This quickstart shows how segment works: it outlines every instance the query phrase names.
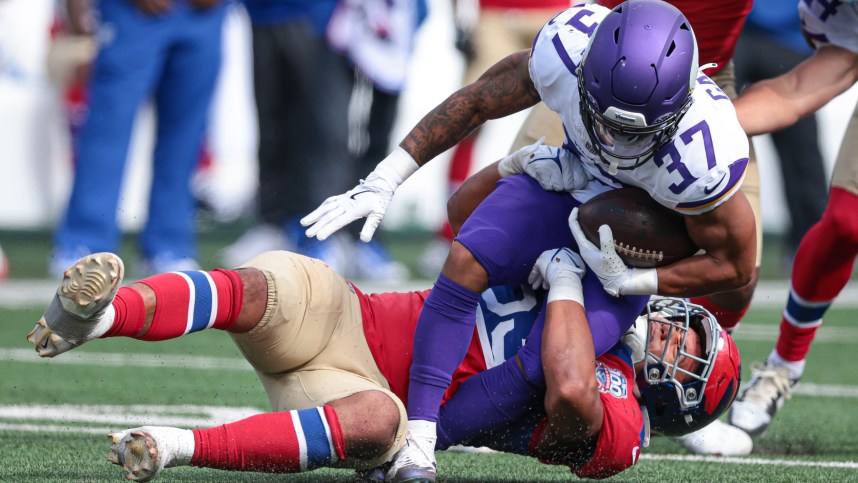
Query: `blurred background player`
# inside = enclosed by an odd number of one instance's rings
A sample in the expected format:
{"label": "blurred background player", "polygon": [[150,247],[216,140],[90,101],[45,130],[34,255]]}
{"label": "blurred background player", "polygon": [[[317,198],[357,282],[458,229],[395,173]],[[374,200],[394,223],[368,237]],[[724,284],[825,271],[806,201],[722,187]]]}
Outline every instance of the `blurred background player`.
{"label": "blurred background player", "polygon": [[[57,277],[70,263],[86,253],[117,250],[121,237],[117,222],[117,209],[131,133],[138,109],[151,95],[155,105],[157,119],[156,142],[152,157],[153,173],[146,224],[140,238],[143,272],[148,273],[198,267],[194,224],[197,203],[191,191],[191,178],[200,156],[208,112],[221,60],[221,33],[227,3],[220,0],[135,0],[131,2],[96,2],[93,18],[99,20],[94,34],[98,42],[98,50],[91,69],[87,87],[88,108],[76,142],[74,182],[65,215],[56,230],[49,271]],[[72,28],[90,25],[71,22]]]}
{"label": "blurred background player", "polygon": [[[850,278],[858,251],[858,116],[857,109],[853,114],[843,139],[833,172],[828,203],[820,221],[811,228],[802,240],[795,257],[791,278],[791,288],[783,314],[777,343],[763,366],[754,372],[752,379],[740,397],[730,415],[729,422],[756,436],[765,431],[774,415],[790,396],[790,390],[802,376],[807,354],[825,313]],[[858,81],[858,7],[855,3],[799,2],[798,7],[805,36],[817,47],[814,55],[779,77],[753,84],[736,101],[737,113],[744,129],[752,135],[779,130],[816,111],[835,97],[848,89]]]}
{"label": "blurred background player", "polygon": [[[800,241],[809,228],[820,219],[827,199],[827,181],[822,155],[819,147],[816,115],[812,114],[802,118],[793,125],[772,133],[771,138],[778,157],[789,221],[789,228],[782,247],[782,259],[785,267],[789,268]],[[746,84],[775,77],[789,70],[808,57],[813,51],[802,34],[798,12],[790,8],[784,8],[783,2],[776,0],[756,0],[738,42],[734,58],[736,69],[736,83],[740,88]]]}
{"label": "blurred background player", "polygon": [[377,155],[389,150],[389,135],[395,118],[416,31],[426,14],[425,1],[370,1],[304,0],[280,3],[263,0],[245,0],[253,31],[254,85],[260,133],[258,156],[259,162],[258,223],[223,251],[221,258],[226,266],[236,266],[266,250],[286,249],[324,260],[342,274],[363,279],[401,281],[408,277],[407,268],[392,259],[380,243],[354,244],[354,236],[345,232],[324,241],[305,238],[297,219],[319,203],[332,188],[345,189],[358,173],[364,173],[368,157],[374,164]]}
{"label": "blurred background player", "polygon": [[[453,0],[456,26],[456,46],[462,53],[466,61],[463,85],[471,84],[490,67],[511,53],[530,48],[538,32],[550,18],[571,5],[570,0]],[[453,148],[447,175],[448,193],[452,194],[475,169],[489,163],[484,160],[474,160],[475,147],[482,128],[477,128]],[[419,261],[420,274],[431,279],[437,277],[454,236],[446,221],[439,229],[435,240],[425,249]],[[367,164],[369,171],[375,166]]]}
{"label": "blurred background player", "polygon": [[[391,131],[399,111],[400,96],[407,81],[407,73],[417,32],[429,13],[427,0],[348,0],[340,2],[327,28],[327,36],[333,48],[347,57],[353,65],[355,76],[349,112],[350,118],[349,149],[355,157],[353,175],[358,176],[371,171],[377,161],[389,151]],[[350,245],[349,264],[342,273],[363,280],[376,280],[394,283],[406,280],[410,275],[406,267],[392,258],[382,244],[383,237],[368,243],[357,242],[359,228],[356,224],[349,230],[355,242]]]}
{"label": "blurred background player", "polygon": [[338,0],[274,2],[263,0],[243,0],[251,22],[254,91],[259,132],[258,159],[258,223],[223,251],[221,258],[226,266],[237,266],[263,251],[289,249],[324,260],[339,271],[345,262],[345,239],[333,239],[326,243],[305,243],[291,235],[297,216],[320,199],[326,188],[347,184],[353,164],[348,149],[348,108],[352,85],[352,72],[347,59],[332,50],[325,37],[327,26]]}

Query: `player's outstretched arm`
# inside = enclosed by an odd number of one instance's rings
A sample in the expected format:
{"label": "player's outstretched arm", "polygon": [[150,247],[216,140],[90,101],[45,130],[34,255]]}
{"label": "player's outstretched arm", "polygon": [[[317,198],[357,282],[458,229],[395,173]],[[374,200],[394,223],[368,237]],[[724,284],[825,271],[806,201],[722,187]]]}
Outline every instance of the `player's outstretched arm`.
{"label": "player's outstretched arm", "polygon": [[791,125],[801,117],[815,112],[835,97],[844,92],[858,81],[858,54],[836,46],[825,46],[817,50],[815,54],[797,66],[780,76],[753,84],[744,91],[734,102],[740,124],[748,135],[757,135],[779,130]]}
{"label": "player's outstretched arm", "polygon": [[547,309],[542,339],[541,355],[546,387],[545,406],[548,421],[536,447],[537,456],[550,461],[572,463],[566,460],[582,442],[588,441],[600,431],[603,419],[603,410],[594,369],[595,365],[595,350],[585,311],[581,279],[584,275],[586,266],[581,256],[567,248],[545,251],[538,259],[528,280],[536,288],[548,288]]}
{"label": "player's outstretched arm", "polygon": [[377,166],[375,170],[350,191],[327,199],[319,207],[301,220],[303,226],[309,227],[305,234],[309,237],[315,236],[322,240],[351,222],[363,217],[368,217],[359,237],[364,241],[369,242],[383,217],[396,189],[421,166],[462,140],[473,130],[489,120],[506,116],[536,104],[540,99],[530,78],[528,67],[529,51],[521,51],[506,57],[488,70],[475,82],[459,89],[420,120],[395,150]]}

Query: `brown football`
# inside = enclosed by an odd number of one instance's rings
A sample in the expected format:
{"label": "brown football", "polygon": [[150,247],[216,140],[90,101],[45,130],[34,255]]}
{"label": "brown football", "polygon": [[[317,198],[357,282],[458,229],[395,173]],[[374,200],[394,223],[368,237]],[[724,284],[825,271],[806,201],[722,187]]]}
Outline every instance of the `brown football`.
{"label": "brown football", "polygon": [[629,266],[643,268],[664,266],[695,254],[699,250],[689,237],[682,215],[659,204],[642,189],[627,187],[602,193],[592,198],[579,207],[578,221],[587,239],[599,247],[599,227],[604,224],[609,225],[612,231],[616,251],[622,260]]}

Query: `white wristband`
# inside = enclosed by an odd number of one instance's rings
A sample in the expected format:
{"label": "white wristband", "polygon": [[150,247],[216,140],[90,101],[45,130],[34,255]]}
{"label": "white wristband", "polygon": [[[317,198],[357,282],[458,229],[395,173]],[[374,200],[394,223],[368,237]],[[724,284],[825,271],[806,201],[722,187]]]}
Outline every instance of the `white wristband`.
{"label": "white wristband", "polygon": [[577,302],[583,306],[583,291],[581,279],[577,276],[573,275],[564,277],[557,277],[550,282],[550,286],[547,297],[547,304],[557,300],[568,300]]}
{"label": "white wristband", "polygon": [[385,182],[387,189],[392,192],[420,167],[410,154],[398,145],[395,150],[379,163],[374,170],[366,179],[367,182],[372,183],[380,180]]}
{"label": "white wristband", "polygon": [[619,295],[651,295],[658,293],[658,286],[657,269],[653,268],[640,269],[638,268],[631,268],[629,279],[619,287]]}

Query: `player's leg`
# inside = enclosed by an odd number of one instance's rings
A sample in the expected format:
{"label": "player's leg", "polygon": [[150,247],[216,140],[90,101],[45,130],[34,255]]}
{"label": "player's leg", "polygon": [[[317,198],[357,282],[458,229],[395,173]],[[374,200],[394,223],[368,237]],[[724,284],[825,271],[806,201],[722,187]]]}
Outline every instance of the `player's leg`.
{"label": "player's leg", "polygon": [[256,326],[265,310],[268,296],[266,279],[261,271],[253,269],[173,272],[156,275],[120,288],[124,272],[123,262],[117,255],[104,252],[83,257],[68,269],[49,307],[28,337],[41,357],[53,357],[95,338],[121,336],[150,341],[165,340],[208,328],[239,332],[245,332]]}
{"label": "player's leg", "polygon": [[196,211],[196,201],[191,191],[190,181],[199,162],[205,127],[221,61],[221,33],[227,5],[222,3],[202,12],[189,5],[177,5],[170,20],[170,47],[155,94],[157,118],[156,142],[153,157],[152,187],[150,191],[147,222],[141,234],[141,247],[148,274],[166,271],[198,268],[194,222]]}
{"label": "player's leg", "polygon": [[[125,431],[113,437],[115,458],[135,478],[134,465],[147,466],[146,475],[153,476],[165,466],[185,464],[225,469],[286,472],[307,470],[322,466],[333,466],[369,469],[388,461],[402,445],[405,437],[406,419],[404,405],[392,394],[373,357],[364,334],[360,301],[349,283],[320,261],[287,252],[269,252],[253,259],[246,265],[260,271],[267,281],[268,302],[258,325],[250,331],[231,334],[239,349],[256,370],[275,413],[258,416],[220,427],[181,433],[175,431],[146,428]],[[127,450],[128,446],[145,449],[143,465]],[[171,453],[176,446],[186,448],[177,457]]]}
{"label": "player's leg", "polygon": [[364,390],[307,408],[288,410],[262,414],[219,426],[192,430],[168,427],[139,427],[111,434],[110,461],[123,467],[129,480],[146,481],[156,476],[165,468],[180,466],[194,466],[227,470],[278,473],[296,473],[324,467],[353,468],[363,470],[375,467],[390,459],[404,438],[404,407],[391,393],[379,390]]}
{"label": "player's leg", "polygon": [[544,103],[540,102],[532,109],[521,128],[517,134],[512,146],[510,152],[514,152],[521,148],[532,144],[539,140],[541,137],[545,136],[544,144],[552,146],[562,146],[566,138],[562,122],[557,114],[549,109]]}
{"label": "player's leg", "polygon": [[806,357],[817,330],[821,326],[824,314],[849,280],[858,252],[858,219],[854,215],[858,207],[858,139],[858,110],[855,110],[847,130],[835,166],[829,200],[821,220],[808,231],[798,248],[791,277],[791,288],[780,326],[778,341],[764,366],[757,372],[745,391],[740,395],[730,412],[730,422],[753,434],[761,434],[767,428],[776,412],[790,395],[790,388],[802,377]]}
{"label": "player's leg", "polygon": [[54,249],[50,272],[57,275],[78,258],[89,253],[116,249],[121,234],[115,220],[130,138],[136,113],[155,85],[165,55],[164,20],[146,21],[134,4],[127,2],[98,2],[101,22],[111,34],[100,41],[99,50],[94,62],[88,88],[89,96],[88,114],[78,135],[74,181],[66,212],[54,236]]}
{"label": "player's leg", "polygon": [[410,431],[431,462],[435,439],[438,410],[443,395],[450,383],[452,374],[465,355],[475,326],[475,309],[481,292],[491,284],[517,284],[525,281],[534,261],[544,249],[574,244],[566,220],[574,201],[571,197],[544,191],[531,177],[513,176],[501,180],[497,188],[466,221],[449,254],[442,271],[421,312],[414,338],[415,344],[410,376],[408,408]]}

